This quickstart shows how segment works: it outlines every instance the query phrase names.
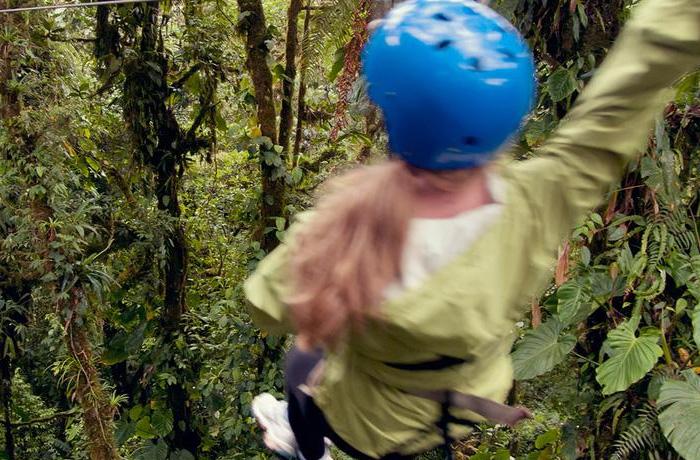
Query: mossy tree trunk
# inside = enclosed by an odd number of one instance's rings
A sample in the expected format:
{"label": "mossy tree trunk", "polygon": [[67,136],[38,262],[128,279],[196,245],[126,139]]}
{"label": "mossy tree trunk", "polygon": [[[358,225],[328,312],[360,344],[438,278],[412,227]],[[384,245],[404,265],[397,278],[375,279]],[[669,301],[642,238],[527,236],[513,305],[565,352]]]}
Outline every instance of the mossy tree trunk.
{"label": "mossy tree trunk", "polygon": [[114,436],[114,409],[110,403],[108,395],[105,391],[99,375],[91,343],[86,330],[87,326],[86,322],[79,312],[85,310],[84,305],[88,300],[80,286],[71,289],[68,310],[70,315],[66,320],[66,327],[65,342],[70,355],[74,360],[77,367],[77,377],[75,381],[74,396],[81,408],[85,431],[88,441],[90,460],[117,460],[121,458],[118,452]]}
{"label": "mossy tree trunk", "polygon": [[[302,51],[300,59],[300,74],[298,95],[297,104],[297,121],[295,131],[295,136],[294,145],[292,151],[292,163],[294,163],[298,157],[300,152],[303,135],[303,124],[306,108],[306,76],[309,63],[308,63]],[[311,11],[312,1],[308,0],[305,8],[305,12],[302,39],[302,46],[308,38],[310,27]]]}
{"label": "mossy tree trunk", "polygon": [[[5,122],[16,116],[19,112],[18,94],[9,84],[13,78],[15,65],[17,57],[15,48],[11,40],[2,40],[0,43],[0,118]],[[0,30],[14,31],[17,27],[17,16],[12,14],[0,15]],[[12,0],[0,0],[0,8],[10,8],[14,6]]]}
{"label": "mossy tree trunk", "polygon": [[237,0],[239,8],[241,20],[238,27],[245,37],[246,57],[246,66],[253,82],[257,107],[257,120],[260,127],[261,135],[269,139],[270,146],[261,146],[260,157],[260,166],[262,179],[262,197],[259,227],[258,231],[262,249],[268,252],[272,251],[279,243],[274,231],[265,231],[269,227],[274,227],[274,219],[284,215],[285,185],[286,174],[279,168],[284,168],[284,149],[282,153],[282,159],[276,165],[269,160],[270,156],[274,157],[276,152],[271,148],[278,143],[276,124],[276,113],[273,96],[272,75],[267,63],[269,52],[266,42],[269,38],[264,12],[261,0]]}
{"label": "mossy tree trunk", "polygon": [[[189,251],[179,201],[180,181],[185,168],[187,155],[209,146],[207,141],[196,136],[196,131],[204,122],[209,112],[203,104],[190,129],[186,131],[181,128],[172,109],[166,104],[171,91],[167,81],[170,64],[168,55],[164,52],[159,8],[158,4],[144,4],[141,19],[141,34],[137,59],[126,66],[124,115],[130,129],[138,158],[155,174],[155,192],[158,208],[169,217],[165,240],[166,250],[162,289],[163,305],[161,320],[164,343],[172,343],[183,330],[182,317],[186,310],[185,298]],[[174,417],[173,429],[169,443],[172,449],[185,449],[197,457],[201,438],[196,429],[185,382],[178,379],[177,383],[167,386],[167,398]],[[176,367],[176,357],[172,354],[168,367]]]}
{"label": "mossy tree trunk", "polygon": [[282,102],[280,112],[280,121],[278,143],[286,153],[288,150],[294,115],[293,110],[293,98],[295,82],[297,70],[296,63],[298,44],[298,19],[302,6],[302,0],[290,0],[287,15],[287,29],[285,47],[285,72],[284,79],[282,83]]}

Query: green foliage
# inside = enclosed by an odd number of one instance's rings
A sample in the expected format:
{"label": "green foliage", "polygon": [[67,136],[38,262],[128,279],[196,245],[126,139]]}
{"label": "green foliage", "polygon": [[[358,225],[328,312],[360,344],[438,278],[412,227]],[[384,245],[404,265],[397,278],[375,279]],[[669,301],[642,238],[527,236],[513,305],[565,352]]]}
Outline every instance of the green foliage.
{"label": "green foliage", "polygon": [[[669,106],[666,118],[657,122],[651,147],[628,171],[620,186],[610,191],[604,208],[597,210],[576,228],[571,237],[565,284],[549,288],[541,302],[545,319],[544,325],[525,333],[513,355],[517,378],[529,380],[549,370],[534,358],[539,350],[545,356],[553,344],[573,340],[572,357],[557,356],[560,366],[569,366],[572,359],[576,361],[577,379],[587,411],[597,413],[595,423],[583,417],[578,435],[581,454],[595,458],[676,458],[658,429],[662,418],[654,407],[661,387],[680,383],[673,379],[677,369],[693,368],[698,351],[698,317],[695,306],[700,298],[697,275],[700,237],[697,229],[698,169],[698,72],[678,82],[675,104]],[[542,59],[537,73],[543,85],[538,109],[526,125],[518,155],[528,158],[531,149],[545,141],[604,55],[611,33],[627,15],[631,2],[539,2],[504,0],[497,3],[533,43],[536,55]],[[547,335],[547,341],[533,340],[535,333],[557,320],[556,336]],[[518,354],[529,345],[531,361],[523,361]],[[670,439],[674,449],[683,455],[681,448]]]}
{"label": "green foliage", "polygon": [[657,420],[658,412],[655,407],[648,403],[638,411],[638,416],[625,430],[615,442],[613,446],[614,452],[611,457],[611,460],[620,460],[625,459],[642,452],[646,449],[654,449],[659,442],[659,433]]}
{"label": "green foliage", "polygon": [[549,371],[564,360],[567,355],[573,348],[576,342],[575,337],[569,334],[559,336],[564,326],[558,319],[554,318],[537,328],[527,332],[524,338],[518,345],[512,355],[516,379],[523,380],[535,377]]}
{"label": "green foliage", "polygon": [[581,319],[581,315],[587,316],[590,312],[590,305],[592,298],[589,285],[581,280],[571,280],[560,287],[557,291],[557,316],[564,326],[568,326]]}
{"label": "green foliage", "polygon": [[302,66],[318,73],[318,68],[314,69],[313,63],[317,62],[325,56],[333,56],[329,61],[332,65],[326,78],[332,82],[341,70],[344,54],[344,47],[349,40],[351,35],[350,28],[353,16],[358,4],[358,0],[334,0],[323,5],[320,13],[312,16],[312,25],[311,30],[302,43]]}
{"label": "green foliage", "polygon": [[[13,423],[24,423],[34,420],[47,420],[39,423],[24,425],[16,429],[16,449],[23,453],[22,460],[53,460],[62,459],[65,452],[64,447],[56,438],[58,432],[51,417],[56,415],[57,411],[47,406],[42,399],[33,393],[31,387],[22,374],[19,370],[12,378],[12,387],[14,392],[11,410]],[[4,430],[1,431],[0,436],[4,446]]]}
{"label": "green foliage", "polygon": [[121,332],[116,334],[108,343],[101,357],[104,364],[109,365],[113,365],[124,361],[140,349],[145,337],[145,332],[148,322],[144,321],[135,329],[129,333]]}
{"label": "green foliage", "polygon": [[169,460],[168,449],[167,445],[164,441],[160,440],[154,443],[150,442],[146,443],[135,452],[134,456],[134,460]]}
{"label": "green foliage", "polygon": [[558,427],[543,432],[535,437],[533,444],[528,452],[520,452],[519,455],[513,452],[509,449],[486,443],[480,446],[474,454],[468,457],[473,460],[508,460],[512,459],[514,454],[518,455],[518,457],[527,460],[537,460],[566,459],[573,458],[567,453],[563,436],[565,430]]}
{"label": "green foliage", "polygon": [[693,337],[696,346],[700,348],[700,303],[695,308],[692,313]]}
{"label": "green foliage", "polygon": [[549,95],[554,103],[560,102],[568,97],[576,91],[577,87],[577,83],[576,76],[572,70],[564,68],[560,68],[551,73],[547,80],[545,87]]}
{"label": "green foliage", "polygon": [[662,385],[658,402],[661,412],[658,418],[664,434],[675,450],[687,459],[696,459],[700,450],[700,427],[697,422],[700,418],[700,378],[691,370],[684,372],[685,381],[668,380]]}
{"label": "green foliage", "polygon": [[597,368],[596,377],[599,383],[603,386],[601,394],[606,395],[619,391],[624,391],[632,384],[644,377],[653,367],[664,351],[657,345],[659,340],[660,332],[652,328],[645,328],[638,337],[636,333],[639,321],[639,317],[635,317],[631,320],[625,322],[609,333],[603,347],[609,351],[610,358]]}

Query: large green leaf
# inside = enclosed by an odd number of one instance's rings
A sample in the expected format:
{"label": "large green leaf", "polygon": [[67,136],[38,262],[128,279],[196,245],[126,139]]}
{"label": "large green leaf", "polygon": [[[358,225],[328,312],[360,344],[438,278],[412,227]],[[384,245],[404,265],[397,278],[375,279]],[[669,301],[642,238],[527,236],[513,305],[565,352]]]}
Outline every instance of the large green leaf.
{"label": "large green leaf", "polygon": [[340,48],[335,52],[334,61],[332,67],[329,72],[327,76],[329,82],[333,82],[341,72],[344,66],[345,52],[345,48]]}
{"label": "large green leaf", "polygon": [[168,446],[161,438],[155,443],[147,440],[142,446],[137,449],[134,456],[134,460],[166,460],[168,456]]}
{"label": "large green leaf", "polygon": [[195,460],[195,458],[188,450],[182,449],[172,453],[171,453],[168,460]]}
{"label": "large green leaf", "polygon": [[550,95],[553,102],[558,102],[568,97],[576,90],[577,84],[575,75],[573,71],[562,67],[553,72],[547,80],[546,85],[547,90]]}
{"label": "large green leaf", "polygon": [[576,321],[582,312],[589,310],[588,306],[591,301],[591,297],[588,287],[578,281],[573,280],[566,283],[559,288],[557,292],[558,308],[558,316],[561,322],[565,325],[569,325]]}
{"label": "large green leaf", "polygon": [[700,378],[691,371],[687,371],[683,373],[687,381],[679,381],[669,380],[663,384],[658,401],[659,408],[663,410],[658,417],[663,433],[676,451],[686,460],[700,460]]}
{"label": "large green leaf", "polygon": [[528,331],[511,356],[513,362],[516,379],[521,380],[529,379],[545,373],[549,371],[565,359],[566,355],[573,349],[576,343],[575,337],[570,334],[560,335],[565,325],[555,317],[535,329]]}
{"label": "large green leaf", "polygon": [[155,431],[159,436],[164,437],[168,435],[172,431],[173,427],[173,412],[169,409],[159,409],[154,411],[151,417],[151,424]]}
{"label": "large green leaf", "polygon": [[697,96],[697,93],[700,88],[700,72],[694,72],[681,79],[676,86],[677,91],[676,96],[676,102],[680,105],[692,104]]}
{"label": "large green leaf", "polygon": [[141,438],[146,439],[151,439],[156,438],[160,435],[156,430],[151,424],[150,416],[145,416],[138,421],[135,426],[135,434]]}
{"label": "large green leaf", "polygon": [[626,390],[629,386],[643,378],[653,367],[663,352],[658,345],[660,333],[657,329],[647,328],[637,338],[636,333],[639,322],[638,318],[623,323],[615,329],[610,331],[604,345],[606,349],[610,350],[610,358],[597,368],[596,379],[603,387],[602,393],[605,395]]}
{"label": "large green leaf", "polygon": [[136,422],[130,421],[125,417],[124,417],[117,422],[115,432],[115,438],[118,445],[120,446],[126,442],[130,438],[134,435]]}
{"label": "large green leaf", "polygon": [[129,333],[120,332],[111,339],[107,345],[102,355],[102,360],[104,364],[111,365],[127,360],[130,355],[138,350],[143,342],[147,325],[147,321],[143,321],[139,326]]}
{"label": "large green leaf", "polygon": [[129,356],[129,352],[126,348],[125,345],[127,338],[126,334],[121,334],[112,339],[103,352],[101,358],[103,363],[107,365],[112,365],[126,360]]}

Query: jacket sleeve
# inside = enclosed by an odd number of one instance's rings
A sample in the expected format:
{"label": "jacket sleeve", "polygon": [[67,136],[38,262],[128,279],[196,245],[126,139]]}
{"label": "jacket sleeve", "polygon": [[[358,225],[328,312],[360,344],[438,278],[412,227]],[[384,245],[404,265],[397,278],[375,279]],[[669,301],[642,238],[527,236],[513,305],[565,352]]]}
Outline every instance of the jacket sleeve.
{"label": "jacket sleeve", "polygon": [[252,320],[259,328],[275,335],[283,335],[292,332],[287,307],[283,300],[287,291],[287,284],[286,268],[289,252],[288,244],[282,243],[262,260],[249,278],[244,282],[244,292],[248,302],[248,310]]}
{"label": "jacket sleeve", "polygon": [[607,188],[620,178],[625,166],[646,144],[655,117],[659,115],[670,94],[665,90],[685,73],[694,69],[700,62],[700,0],[647,0],[638,6],[605,61],[554,134],[539,151],[536,158],[511,164],[509,172],[520,190],[529,200],[534,219],[547,247],[554,249],[583,215],[598,204]]}
{"label": "jacket sleeve", "polygon": [[294,332],[289,314],[288,307],[284,300],[290,293],[290,277],[288,273],[288,264],[290,253],[290,247],[299,231],[308,221],[313,212],[308,211],[296,215],[293,223],[288,230],[284,242],[266,256],[258,265],[256,269],[244,283],[244,292],[248,302],[248,311],[254,323],[260,328],[274,335],[282,335]]}

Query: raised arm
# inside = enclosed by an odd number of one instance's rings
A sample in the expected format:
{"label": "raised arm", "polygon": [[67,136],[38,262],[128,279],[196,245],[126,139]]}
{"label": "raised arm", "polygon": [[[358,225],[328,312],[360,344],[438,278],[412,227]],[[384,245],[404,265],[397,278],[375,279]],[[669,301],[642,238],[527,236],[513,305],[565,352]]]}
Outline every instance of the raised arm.
{"label": "raised arm", "polygon": [[606,59],[561,125],[546,144],[540,149],[536,158],[513,165],[511,171],[522,190],[528,197],[550,245],[559,243],[581,217],[599,203],[605,190],[621,177],[625,164],[645,147],[654,120],[670,96],[665,90],[677,79],[700,64],[700,0],[646,0],[634,9],[633,15]]}

